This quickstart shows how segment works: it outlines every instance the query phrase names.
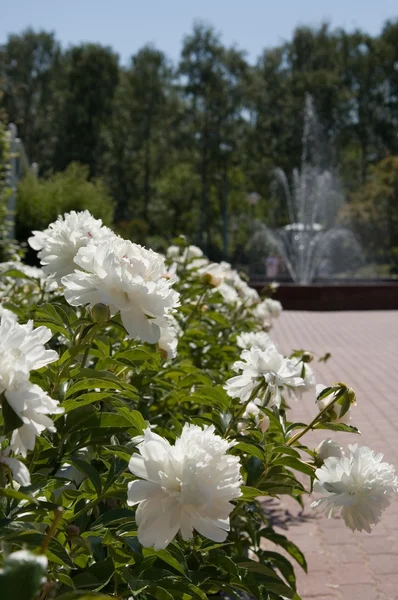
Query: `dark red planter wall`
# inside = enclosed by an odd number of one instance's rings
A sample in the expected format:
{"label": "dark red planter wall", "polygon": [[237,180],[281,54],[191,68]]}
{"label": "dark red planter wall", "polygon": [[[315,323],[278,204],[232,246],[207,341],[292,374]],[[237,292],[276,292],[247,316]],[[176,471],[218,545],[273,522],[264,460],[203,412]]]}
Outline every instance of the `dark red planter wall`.
{"label": "dark red planter wall", "polygon": [[[332,311],[345,310],[398,310],[398,282],[373,283],[345,283],[300,285],[281,283],[273,297],[281,302],[285,310]],[[269,284],[262,282],[252,282],[252,286],[259,291]]]}

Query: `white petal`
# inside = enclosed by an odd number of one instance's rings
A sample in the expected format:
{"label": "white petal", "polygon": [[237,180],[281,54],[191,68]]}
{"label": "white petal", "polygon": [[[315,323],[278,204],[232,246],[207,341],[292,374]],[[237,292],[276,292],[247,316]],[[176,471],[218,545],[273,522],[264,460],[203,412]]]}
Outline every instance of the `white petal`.
{"label": "white petal", "polygon": [[128,496],[127,503],[130,505],[134,505],[144,500],[149,498],[153,495],[160,492],[162,490],[158,484],[146,481],[140,480],[136,480],[128,483]]}
{"label": "white petal", "polygon": [[1,461],[8,465],[12,472],[13,479],[22,486],[27,486],[31,483],[29,470],[27,468],[23,463],[15,458],[3,457]]}

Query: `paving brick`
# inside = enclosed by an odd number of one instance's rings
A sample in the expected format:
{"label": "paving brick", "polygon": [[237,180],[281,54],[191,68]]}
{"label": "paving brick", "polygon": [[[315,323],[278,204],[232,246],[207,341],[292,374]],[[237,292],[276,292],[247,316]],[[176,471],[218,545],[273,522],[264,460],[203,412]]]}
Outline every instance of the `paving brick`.
{"label": "paving brick", "polygon": [[[397,442],[398,422],[398,371],[396,364],[398,341],[398,311],[350,312],[286,312],[276,322],[271,334],[281,351],[287,354],[298,347],[312,350],[317,357],[331,351],[332,357],[326,364],[313,361],[312,366],[318,382],[327,385],[339,380],[351,386],[356,390],[358,406],[352,409],[352,423],[360,429],[362,436],[322,431],[308,433],[305,441],[312,448],[326,437],[332,437],[344,446],[350,443],[366,445],[384,454],[386,460],[398,466],[398,446]],[[351,533],[340,519],[327,519],[318,513],[314,519],[308,502],[303,514],[299,515],[295,503],[287,502],[285,527],[280,530],[308,554],[309,572],[307,576],[296,568],[298,591],[304,600],[398,600],[398,493],[397,498],[386,512],[372,534]],[[308,394],[299,402],[290,404],[295,420],[308,422],[316,414],[313,399]]]}
{"label": "paving brick", "polygon": [[[371,557],[371,565],[373,570],[378,574],[398,574],[398,565],[397,554],[379,554]],[[385,549],[388,550],[388,548]]]}
{"label": "paving brick", "polygon": [[384,594],[380,593],[371,586],[364,584],[350,584],[345,586],[342,590],[342,600],[387,600]]}

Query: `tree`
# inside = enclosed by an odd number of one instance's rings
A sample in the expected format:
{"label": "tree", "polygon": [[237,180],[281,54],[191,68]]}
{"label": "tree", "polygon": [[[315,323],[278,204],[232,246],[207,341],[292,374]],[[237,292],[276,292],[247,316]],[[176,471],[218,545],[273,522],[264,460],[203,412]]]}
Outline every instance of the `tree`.
{"label": "tree", "polygon": [[29,29],[19,35],[10,35],[6,43],[0,50],[0,80],[2,84],[4,94],[1,103],[7,114],[8,120],[17,125],[19,135],[23,140],[28,157],[31,162],[38,162],[41,169],[46,169],[52,161],[52,141],[54,137],[54,126],[55,122],[53,78],[60,56],[60,47],[53,34],[42,31],[37,33]]}
{"label": "tree", "polygon": [[113,105],[113,114],[106,132],[106,151],[104,169],[118,203],[117,210],[117,218],[126,218],[130,212],[148,222],[151,202],[155,187],[155,181],[162,171],[170,151],[170,141],[173,134],[173,123],[176,100],[172,89],[173,71],[169,62],[162,52],[148,46],[139,51],[132,59],[130,67],[122,73]]}
{"label": "tree", "polygon": [[71,162],[76,161],[88,166],[91,177],[99,175],[99,161],[102,153],[101,138],[102,131],[111,114],[113,100],[119,77],[118,56],[109,48],[93,44],[85,44],[71,48],[63,56],[55,77],[58,104],[57,109],[57,142],[53,165],[56,170],[63,170]]}
{"label": "tree", "polygon": [[392,248],[395,264],[393,268],[397,269],[398,263],[398,156],[391,156],[384,159],[369,169],[369,175],[365,184],[352,194],[350,204],[346,206],[342,217],[358,235],[366,252],[368,260],[384,263],[389,263],[391,259],[391,250]]}
{"label": "tree", "polygon": [[[214,30],[201,24],[196,24],[192,34],[184,39],[179,72],[182,79],[182,91],[187,103],[187,117],[190,123],[190,144],[198,160],[198,172],[200,176],[200,201],[198,239],[199,244],[209,251],[212,245],[212,229],[221,215],[224,230],[228,227],[227,182],[228,168],[235,162],[240,151],[244,121],[243,112],[245,104],[245,84],[248,80],[248,66],[242,53],[234,49],[225,49]],[[212,196],[218,198],[218,202],[211,201]],[[227,245],[224,238],[224,252]]]}

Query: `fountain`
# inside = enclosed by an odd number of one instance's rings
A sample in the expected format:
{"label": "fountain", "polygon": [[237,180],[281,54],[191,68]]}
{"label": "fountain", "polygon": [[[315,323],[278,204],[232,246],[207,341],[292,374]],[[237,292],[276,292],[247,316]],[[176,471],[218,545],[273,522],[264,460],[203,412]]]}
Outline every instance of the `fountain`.
{"label": "fountain", "polygon": [[256,233],[253,241],[258,243],[262,239],[280,255],[293,282],[300,284],[308,284],[317,279],[326,279],[344,276],[355,277],[355,272],[363,263],[363,252],[355,236],[349,229],[338,224],[338,214],[344,202],[341,186],[336,172],[329,166],[325,152],[326,145],[322,143],[322,131],[318,121],[312,97],[308,93],[305,102],[302,158],[300,168],[293,171],[290,186],[287,175],[279,168],[275,170],[274,191],[282,190],[287,203],[288,215],[290,223],[283,227],[267,226],[262,223],[256,223]]}

